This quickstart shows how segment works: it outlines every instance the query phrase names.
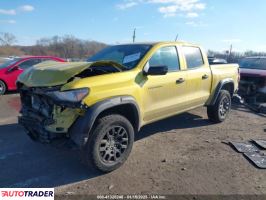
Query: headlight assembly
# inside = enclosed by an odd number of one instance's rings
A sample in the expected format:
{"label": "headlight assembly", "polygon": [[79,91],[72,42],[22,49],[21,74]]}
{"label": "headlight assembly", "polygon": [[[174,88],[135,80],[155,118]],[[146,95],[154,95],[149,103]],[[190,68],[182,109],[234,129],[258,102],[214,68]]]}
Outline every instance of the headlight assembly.
{"label": "headlight assembly", "polygon": [[71,102],[76,103],[82,101],[89,93],[89,88],[83,88],[79,89],[64,91],[59,91],[49,92],[48,95],[49,96],[56,100],[60,101]]}

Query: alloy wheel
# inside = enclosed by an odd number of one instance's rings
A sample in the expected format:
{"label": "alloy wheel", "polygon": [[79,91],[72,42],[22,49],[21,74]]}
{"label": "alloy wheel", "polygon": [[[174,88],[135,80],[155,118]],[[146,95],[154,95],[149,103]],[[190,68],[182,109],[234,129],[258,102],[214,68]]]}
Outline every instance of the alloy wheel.
{"label": "alloy wheel", "polygon": [[127,131],[124,127],[120,126],[113,126],[108,129],[105,133],[100,143],[99,148],[100,156],[102,161],[109,164],[113,164],[119,161],[128,147],[129,135]]}
{"label": "alloy wheel", "polygon": [[230,109],[230,100],[226,95],[221,101],[219,107],[219,112],[221,117],[224,118],[225,118],[228,113]]}

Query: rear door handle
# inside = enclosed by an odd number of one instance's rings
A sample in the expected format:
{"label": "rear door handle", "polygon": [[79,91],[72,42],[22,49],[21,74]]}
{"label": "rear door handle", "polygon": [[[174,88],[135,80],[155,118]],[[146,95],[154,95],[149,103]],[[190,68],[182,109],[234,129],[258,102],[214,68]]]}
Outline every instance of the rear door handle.
{"label": "rear door handle", "polygon": [[206,74],[202,76],[203,81],[204,80],[209,78],[210,77]]}
{"label": "rear door handle", "polygon": [[176,79],[176,84],[180,84],[185,82],[185,79],[181,78],[177,80]]}

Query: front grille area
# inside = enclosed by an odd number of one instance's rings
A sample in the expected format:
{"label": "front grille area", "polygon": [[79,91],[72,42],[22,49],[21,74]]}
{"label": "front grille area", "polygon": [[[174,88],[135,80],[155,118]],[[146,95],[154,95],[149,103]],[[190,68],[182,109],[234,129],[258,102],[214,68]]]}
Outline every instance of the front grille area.
{"label": "front grille area", "polygon": [[59,136],[55,133],[51,133],[45,130],[45,126],[51,125],[55,123],[53,116],[54,103],[53,103],[52,99],[47,96],[45,91],[39,88],[28,88],[22,85],[18,86],[21,98],[22,105],[21,112],[20,110],[21,115],[18,120],[21,125],[27,130],[28,134],[32,139],[37,140],[43,143],[49,143],[53,139]]}
{"label": "front grille area", "polygon": [[266,78],[262,77],[257,77],[245,75],[241,75],[241,82],[247,82],[255,84],[259,87],[265,86],[264,85]]}

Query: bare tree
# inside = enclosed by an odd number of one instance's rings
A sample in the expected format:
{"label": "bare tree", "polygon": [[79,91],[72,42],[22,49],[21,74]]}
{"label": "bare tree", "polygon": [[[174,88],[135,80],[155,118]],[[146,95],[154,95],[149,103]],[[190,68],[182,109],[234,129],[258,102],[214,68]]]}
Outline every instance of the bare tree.
{"label": "bare tree", "polygon": [[16,38],[13,34],[4,32],[3,32],[1,33],[0,34],[0,44],[3,46],[10,46],[16,42]]}

